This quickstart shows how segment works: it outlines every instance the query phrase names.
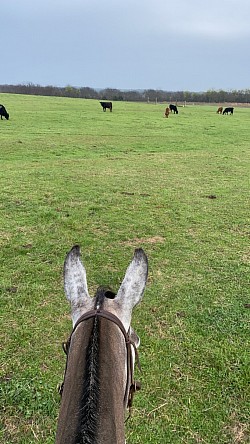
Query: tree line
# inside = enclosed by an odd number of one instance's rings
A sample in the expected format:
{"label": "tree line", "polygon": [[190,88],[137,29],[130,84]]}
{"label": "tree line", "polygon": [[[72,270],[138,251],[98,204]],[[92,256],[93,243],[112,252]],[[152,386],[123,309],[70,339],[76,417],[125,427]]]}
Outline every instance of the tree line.
{"label": "tree line", "polygon": [[78,98],[117,101],[150,102],[171,102],[176,103],[180,102],[207,103],[222,103],[226,102],[241,103],[250,103],[250,89],[225,91],[223,90],[209,90],[205,92],[175,91],[167,91],[150,89],[142,90],[122,90],[109,88],[101,89],[96,89],[88,87],[79,87],[79,88],[68,85],[64,87],[58,87],[50,85],[46,86],[42,86],[37,84],[29,83],[28,84],[8,85],[0,85],[0,93],[7,93],[37,95]]}

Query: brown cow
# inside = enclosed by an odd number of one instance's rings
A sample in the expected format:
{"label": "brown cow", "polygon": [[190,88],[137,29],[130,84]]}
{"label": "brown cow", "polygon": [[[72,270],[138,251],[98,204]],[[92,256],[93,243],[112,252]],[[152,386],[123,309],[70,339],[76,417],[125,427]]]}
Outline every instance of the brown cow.
{"label": "brown cow", "polygon": [[169,117],[170,109],[168,106],[165,111],[165,117],[168,118]]}
{"label": "brown cow", "polygon": [[219,107],[217,111],[218,114],[222,114],[223,110],[223,107]]}

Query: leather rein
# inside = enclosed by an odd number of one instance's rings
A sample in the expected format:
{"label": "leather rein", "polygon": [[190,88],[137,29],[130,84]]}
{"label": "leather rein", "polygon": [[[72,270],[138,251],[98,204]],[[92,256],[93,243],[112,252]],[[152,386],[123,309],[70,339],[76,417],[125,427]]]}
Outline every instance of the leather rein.
{"label": "leather rein", "polygon": [[67,368],[68,361],[68,357],[71,341],[72,336],[79,324],[91,318],[100,317],[104,318],[114,323],[118,326],[124,337],[126,346],[127,358],[127,377],[126,388],[124,396],[124,408],[129,408],[129,412],[131,412],[133,401],[134,393],[141,388],[140,383],[134,380],[134,370],[132,352],[132,346],[135,353],[135,361],[139,369],[141,369],[138,352],[135,344],[132,340],[129,334],[125,329],[123,324],[117,316],[112,313],[105,310],[99,309],[94,309],[90,310],[81,316],[77,321],[67,341],[62,344],[63,349],[67,356],[67,358],[64,376],[64,381],[59,387],[58,391],[62,396],[63,389]]}

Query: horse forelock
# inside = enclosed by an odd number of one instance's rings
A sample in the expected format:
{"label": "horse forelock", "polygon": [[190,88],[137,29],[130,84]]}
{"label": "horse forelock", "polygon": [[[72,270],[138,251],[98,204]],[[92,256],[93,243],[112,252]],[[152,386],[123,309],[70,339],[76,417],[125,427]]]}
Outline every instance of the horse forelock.
{"label": "horse forelock", "polygon": [[97,290],[95,297],[95,304],[94,308],[97,309],[99,309],[103,307],[104,302],[105,298],[112,299],[114,299],[116,295],[110,288],[106,287],[99,287]]}

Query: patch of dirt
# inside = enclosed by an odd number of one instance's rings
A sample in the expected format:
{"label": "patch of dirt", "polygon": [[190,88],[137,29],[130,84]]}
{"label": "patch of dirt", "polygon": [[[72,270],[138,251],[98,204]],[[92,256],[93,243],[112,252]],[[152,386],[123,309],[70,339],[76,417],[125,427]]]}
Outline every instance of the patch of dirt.
{"label": "patch of dirt", "polygon": [[[122,195],[129,196],[134,196],[137,194],[134,192],[121,192]],[[150,194],[146,193],[139,193],[138,195],[142,197],[150,197]]]}
{"label": "patch of dirt", "polygon": [[14,286],[12,287],[7,287],[6,290],[7,292],[12,293],[16,293],[18,290],[18,288]]}
{"label": "patch of dirt", "polygon": [[143,238],[134,238],[134,239],[122,242],[120,242],[124,245],[133,246],[141,244],[161,244],[165,242],[165,238],[164,238],[160,236],[153,236],[155,237]]}
{"label": "patch of dirt", "polygon": [[206,195],[208,196],[203,196],[210,199],[215,199],[218,197],[215,195]]}
{"label": "patch of dirt", "polygon": [[249,435],[247,431],[248,427],[246,424],[239,423],[232,425],[231,431],[233,439],[233,443],[237,444],[242,443],[246,443],[250,441],[248,441]]}
{"label": "patch of dirt", "polygon": [[237,421],[236,414],[232,414],[231,419],[232,419],[232,423],[227,427],[226,426],[227,433],[228,431],[231,436],[232,440],[232,444],[246,444],[250,442],[250,431],[249,424],[247,423],[243,423],[239,421]]}

